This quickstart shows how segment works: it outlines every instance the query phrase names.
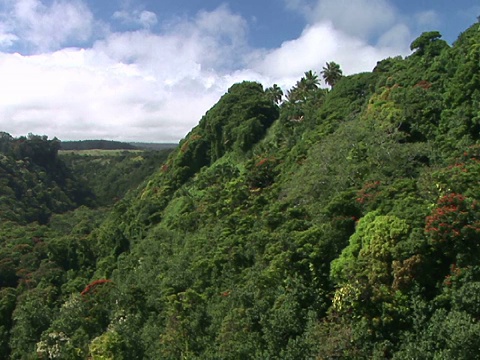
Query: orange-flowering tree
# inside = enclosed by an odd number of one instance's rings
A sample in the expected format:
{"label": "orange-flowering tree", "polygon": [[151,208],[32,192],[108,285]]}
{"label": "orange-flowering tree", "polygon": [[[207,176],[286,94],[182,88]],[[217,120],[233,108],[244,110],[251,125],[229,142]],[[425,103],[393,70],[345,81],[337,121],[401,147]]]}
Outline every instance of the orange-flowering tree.
{"label": "orange-flowering tree", "polygon": [[452,262],[459,264],[466,265],[478,255],[480,251],[480,206],[477,201],[471,199],[461,194],[454,193],[450,193],[440,198],[436,206],[426,220],[425,230],[433,247],[439,250]]}

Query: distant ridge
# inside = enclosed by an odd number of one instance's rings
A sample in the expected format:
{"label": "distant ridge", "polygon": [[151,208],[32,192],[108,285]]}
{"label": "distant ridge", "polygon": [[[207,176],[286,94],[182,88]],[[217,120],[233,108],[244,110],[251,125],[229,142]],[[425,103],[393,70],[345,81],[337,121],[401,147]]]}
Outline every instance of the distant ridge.
{"label": "distant ridge", "polygon": [[99,149],[104,150],[160,150],[175,148],[178,144],[168,143],[150,143],[134,142],[130,143],[108,140],[81,140],[79,141],[61,141],[60,148],[62,150],[95,150]]}
{"label": "distant ridge", "polygon": [[127,144],[129,144],[133,146],[137,149],[150,150],[158,150],[173,149],[177,147],[179,143],[156,143],[136,142],[131,142]]}

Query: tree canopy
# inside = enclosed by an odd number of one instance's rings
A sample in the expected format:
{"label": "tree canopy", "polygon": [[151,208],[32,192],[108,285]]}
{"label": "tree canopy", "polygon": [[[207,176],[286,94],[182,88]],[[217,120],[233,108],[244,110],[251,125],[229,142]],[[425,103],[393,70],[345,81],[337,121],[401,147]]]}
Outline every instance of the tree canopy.
{"label": "tree canopy", "polygon": [[330,86],[333,88],[338,81],[339,81],[343,74],[342,69],[341,71],[340,65],[332,61],[326,63],[326,66],[324,66],[321,73],[325,82]]}

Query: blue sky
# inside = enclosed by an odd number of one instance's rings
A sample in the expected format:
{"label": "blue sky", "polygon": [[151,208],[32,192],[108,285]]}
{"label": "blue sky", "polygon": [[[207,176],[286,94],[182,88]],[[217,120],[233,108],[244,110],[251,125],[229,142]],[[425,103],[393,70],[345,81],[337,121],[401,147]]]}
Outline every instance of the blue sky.
{"label": "blue sky", "polygon": [[277,83],[286,91],[308,70],[320,71],[326,61],[337,61],[346,74],[372,70],[378,60],[391,56],[410,54],[409,44],[424,31],[439,30],[450,43],[480,15],[479,0],[246,0],[240,1],[142,0],[0,0],[0,130],[19,136],[30,132],[64,140],[101,138],[128,141],[177,141],[186,135],[202,116],[233,83],[245,80],[256,80],[267,86]]}

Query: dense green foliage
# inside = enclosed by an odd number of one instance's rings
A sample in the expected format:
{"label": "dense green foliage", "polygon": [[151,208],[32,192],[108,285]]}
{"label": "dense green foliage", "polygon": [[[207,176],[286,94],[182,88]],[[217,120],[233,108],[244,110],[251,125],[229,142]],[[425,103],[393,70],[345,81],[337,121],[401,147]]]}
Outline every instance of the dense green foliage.
{"label": "dense green foliage", "polygon": [[[450,48],[436,32],[425,33],[412,43],[412,56],[381,60],[372,72],[336,78],[331,90],[321,89],[314,71],[307,71],[281,102],[283,92],[276,85],[264,91],[258,83],[246,82],[232,86],[149,179],[116,203],[108,213],[81,207],[71,213],[52,215],[47,225],[2,221],[0,269],[0,349],[3,358],[135,359],[480,359],[480,53],[480,32],[477,24],[466,30]],[[78,171],[88,173],[88,158],[82,167],[69,160]]]}
{"label": "dense green foliage", "polygon": [[60,144],[60,150],[99,150],[97,149],[105,150],[163,150],[176,148],[177,144],[169,143],[150,143],[138,142],[128,143],[116,141],[106,140],[83,140],[79,141],[62,141]]}
{"label": "dense green foliage", "polygon": [[[135,187],[161,166],[170,151],[123,153],[89,157],[75,154],[59,155],[59,140],[31,134],[27,137],[14,138],[5,132],[0,135],[0,172],[1,176],[0,221],[0,358],[33,358],[36,351],[40,357],[44,345],[39,340],[42,332],[46,330],[60,309],[60,305],[69,299],[72,294],[85,290],[95,272],[96,258],[89,233],[100,225],[107,209],[95,207],[108,204],[122,197],[129,188]],[[84,339],[86,335],[80,331],[79,338]],[[51,352],[48,358],[56,357]],[[58,334],[58,338],[62,339],[64,335]]]}
{"label": "dense green foliage", "polygon": [[63,162],[58,159],[58,151],[60,143],[57,139],[49,140],[44,136],[43,137],[30,134],[28,138],[24,137],[15,139],[6,133],[0,133],[0,219],[23,223],[34,222],[46,223],[52,213],[64,212],[85,204],[91,203],[93,196],[76,178]]}
{"label": "dense green foliage", "polygon": [[115,141],[101,140],[84,140],[80,141],[62,141],[60,144],[60,150],[86,150],[93,149],[116,150],[133,150],[137,148],[134,145],[127,143]]}
{"label": "dense green foliage", "polygon": [[135,152],[124,151],[113,153],[109,151],[95,151],[88,155],[86,155],[81,152],[60,152],[59,157],[74,174],[92,191],[95,196],[96,204],[101,205],[109,205],[124,197],[128,190],[135,188],[144,180],[153,173],[166,161],[171,149],[156,151],[133,151]]}

